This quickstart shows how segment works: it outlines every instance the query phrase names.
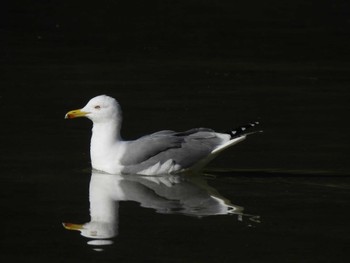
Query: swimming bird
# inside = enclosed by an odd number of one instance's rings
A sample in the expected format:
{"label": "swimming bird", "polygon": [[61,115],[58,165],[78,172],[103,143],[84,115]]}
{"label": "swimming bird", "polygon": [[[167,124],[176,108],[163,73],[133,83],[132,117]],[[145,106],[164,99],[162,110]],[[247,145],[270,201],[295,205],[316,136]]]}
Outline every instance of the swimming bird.
{"label": "swimming bird", "polygon": [[177,132],[170,130],[164,130],[148,135],[142,137],[136,140],[128,141],[121,140],[120,132],[122,115],[119,103],[112,97],[105,95],[101,95],[93,98],[81,109],[69,111],[65,116],[66,120],[79,117],[86,117],[93,122],[92,134],[90,148],[91,165],[93,169],[112,174],[134,174],[151,175],[172,174],[190,171],[197,171],[201,169],[209,162],[224,150],[244,140],[249,133],[245,132],[250,128],[256,126],[259,122],[253,122],[224,133],[219,133],[207,128],[198,128],[192,129],[182,132]]}

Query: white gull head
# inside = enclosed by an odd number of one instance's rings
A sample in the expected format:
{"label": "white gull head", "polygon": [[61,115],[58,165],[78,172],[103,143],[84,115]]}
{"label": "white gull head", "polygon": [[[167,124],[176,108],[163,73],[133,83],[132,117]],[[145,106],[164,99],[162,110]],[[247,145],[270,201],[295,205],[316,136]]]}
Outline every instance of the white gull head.
{"label": "white gull head", "polygon": [[81,117],[87,117],[95,123],[104,123],[113,121],[114,122],[120,122],[122,117],[121,114],[121,110],[119,105],[117,101],[113,98],[106,95],[101,95],[93,98],[81,109],[69,111],[65,116],[66,119]]}
{"label": "white gull head", "polygon": [[121,119],[121,112],[120,107],[117,101],[113,98],[106,95],[101,95],[91,99],[87,104],[87,105],[82,108],[81,111],[86,112],[86,117],[93,121],[95,123],[105,122],[116,121]]}
{"label": "white gull head", "polygon": [[64,118],[72,119],[70,118],[85,117],[93,121],[93,133],[91,139],[90,152],[92,167],[97,170],[101,170],[110,173],[120,171],[120,166],[118,160],[123,153],[124,147],[120,143],[121,140],[120,135],[120,129],[122,117],[120,106],[115,99],[106,95],[101,95],[91,99],[83,108],[76,110],[69,111]]}

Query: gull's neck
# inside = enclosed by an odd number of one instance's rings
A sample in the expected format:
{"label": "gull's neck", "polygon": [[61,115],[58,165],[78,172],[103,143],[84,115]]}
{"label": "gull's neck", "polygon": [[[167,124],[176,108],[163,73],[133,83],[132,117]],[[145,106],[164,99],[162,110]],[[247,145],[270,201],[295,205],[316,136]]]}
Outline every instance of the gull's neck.
{"label": "gull's neck", "polygon": [[121,140],[120,135],[120,122],[119,122],[115,120],[111,120],[107,122],[101,122],[93,123],[92,136],[91,142],[97,143],[101,145],[110,145]]}
{"label": "gull's neck", "polygon": [[120,121],[116,120],[111,120],[107,122],[94,122],[93,124],[92,135],[91,139],[90,152],[92,164],[95,169],[101,169],[100,165],[107,161],[107,157],[111,157],[111,155],[115,150],[121,140],[120,135]]}

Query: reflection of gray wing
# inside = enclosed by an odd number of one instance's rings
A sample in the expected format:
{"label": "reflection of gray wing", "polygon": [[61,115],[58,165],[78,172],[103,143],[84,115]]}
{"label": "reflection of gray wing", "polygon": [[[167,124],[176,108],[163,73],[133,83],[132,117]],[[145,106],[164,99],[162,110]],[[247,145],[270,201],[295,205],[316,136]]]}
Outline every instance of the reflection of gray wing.
{"label": "reflection of gray wing", "polygon": [[121,186],[126,194],[128,200],[132,200],[138,202],[142,207],[153,208],[159,213],[166,214],[179,213],[191,216],[206,216],[231,213],[242,214],[243,208],[233,204],[222,196],[213,188],[208,185],[204,177],[200,176],[177,176],[146,177],[142,176],[128,176],[122,181]]}
{"label": "reflection of gray wing", "polygon": [[188,167],[205,157],[222,142],[222,139],[218,138],[213,130],[209,129],[200,128],[198,129],[194,129],[183,132],[163,131],[142,137],[135,141],[128,142],[125,154],[121,160],[121,164],[128,167],[128,172],[137,172],[147,168],[159,162],[164,163],[169,160],[173,160],[177,164],[184,168]]}

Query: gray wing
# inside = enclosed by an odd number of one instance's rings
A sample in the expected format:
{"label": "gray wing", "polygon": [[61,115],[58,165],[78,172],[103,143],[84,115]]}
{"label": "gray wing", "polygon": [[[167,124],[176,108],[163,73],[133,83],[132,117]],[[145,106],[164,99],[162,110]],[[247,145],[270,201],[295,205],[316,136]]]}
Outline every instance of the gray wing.
{"label": "gray wing", "polygon": [[184,168],[190,167],[191,166],[211,153],[211,151],[221,144],[222,139],[218,138],[213,130],[204,128],[198,128],[183,132],[165,131],[158,132],[141,138],[135,141],[127,142],[128,143],[125,154],[121,160],[121,164],[128,167],[128,172],[133,173],[143,170],[159,162],[164,163],[170,159]]}
{"label": "gray wing", "polygon": [[127,142],[126,150],[123,156],[120,161],[122,165],[126,166],[131,165],[139,164],[160,153],[169,149],[173,148],[177,148],[181,147],[182,139],[178,137],[174,136],[169,133],[160,134],[162,133],[158,133],[142,137],[137,140]]}

